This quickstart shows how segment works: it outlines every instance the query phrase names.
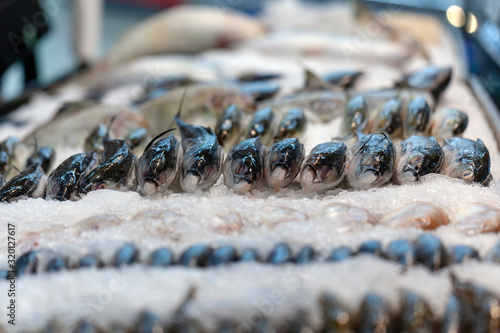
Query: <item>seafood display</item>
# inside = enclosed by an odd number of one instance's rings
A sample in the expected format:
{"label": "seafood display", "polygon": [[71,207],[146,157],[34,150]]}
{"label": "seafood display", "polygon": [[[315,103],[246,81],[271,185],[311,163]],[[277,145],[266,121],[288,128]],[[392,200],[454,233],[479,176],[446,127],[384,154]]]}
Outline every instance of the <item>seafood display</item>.
{"label": "seafood display", "polygon": [[[500,292],[496,278],[500,270],[500,215],[498,177],[500,157],[497,146],[470,88],[464,84],[456,56],[435,42],[448,36],[427,31],[415,37],[395,22],[406,21],[406,13],[391,13],[395,26],[357,1],[348,5],[312,5],[292,0],[269,3],[263,18],[240,15],[221,3],[210,6],[182,6],[160,13],[126,33],[110,53],[88,71],[35,97],[0,122],[0,217],[17,228],[15,268],[4,262],[5,244],[0,244],[0,288],[14,274],[19,287],[19,332],[458,332],[498,332],[500,328]],[[62,301],[56,305],[40,296],[46,290]],[[337,31],[327,31],[328,22],[335,22]],[[0,321],[0,332],[11,330]],[[36,306],[24,301],[24,297],[36,300]],[[293,26],[286,21],[301,16]],[[375,36],[365,27],[377,27]],[[368,42],[358,43],[368,33]]]}

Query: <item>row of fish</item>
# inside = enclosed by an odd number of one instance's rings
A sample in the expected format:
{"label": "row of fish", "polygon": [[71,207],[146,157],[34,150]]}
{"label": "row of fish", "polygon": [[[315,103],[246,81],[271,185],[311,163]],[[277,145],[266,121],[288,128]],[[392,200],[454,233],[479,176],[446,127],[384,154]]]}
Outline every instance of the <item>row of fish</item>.
{"label": "row of fish", "polygon": [[385,133],[366,135],[360,134],[360,140],[349,150],[343,142],[328,142],[316,146],[306,159],[303,144],[296,138],[290,138],[274,143],[268,150],[260,141],[259,137],[245,140],[231,149],[224,163],[223,151],[212,129],[187,124],[177,117],[176,120],[182,135],[181,145],[172,134],[161,140],[163,134],[152,140],[138,161],[126,140],[106,140],[102,154],[94,151],[73,155],[56,168],[49,176],[46,192],[43,188],[44,173],[42,167],[46,162],[45,150],[40,150],[36,159],[31,158],[27,168],[0,188],[0,201],[11,201],[24,196],[43,197],[45,191],[47,198],[61,200],[76,199],[81,195],[94,190],[106,188],[120,190],[135,189],[136,178],[139,192],[146,195],[161,193],[170,187],[178,175],[181,190],[192,193],[198,189],[206,190],[216,183],[223,170],[226,185],[239,194],[244,194],[263,180],[276,191],[292,183],[298,174],[302,188],[311,191],[322,192],[333,189],[345,179],[349,187],[360,190],[381,186],[393,178],[395,183],[400,184],[418,180],[427,174],[440,172],[449,176],[462,179],[469,183],[475,182],[487,185],[491,178],[489,152],[481,140],[474,141],[461,138],[446,139],[442,149],[433,137],[412,136],[396,147]]}
{"label": "row of fish", "polygon": [[[83,333],[114,332],[118,333],[133,332],[147,333],[176,332],[225,332],[284,333],[317,332],[325,333],[336,332],[342,333],[363,332],[451,332],[461,333],[470,332],[492,333],[500,331],[500,297],[481,285],[459,280],[452,272],[450,276],[452,289],[447,301],[445,315],[441,318],[434,314],[428,301],[417,293],[407,289],[401,290],[397,308],[392,308],[387,300],[372,291],[365,294],[358,308],[354,309],[348,307],[335,295],[330,292],[321,292],[317,300],[321,316],[321,323],[315,325],[310,322],[309,311],[301,308],[279,322],[270,320],[266,314],[260,314],[253,320],[240,322],[234,318],[221,318],[215,328],[210,329],[204,326],[202,322],[187,315],[187,307],[196,301],[196,288],[192,286],[184,298],[169,317],[167,322],[160,316],[148,310],[141,311],[132,327],[127,327],[123,324],[111,324],[104,330],[86,320],[75,323],[70,332]],[[42,331],[54,333],[67,332],[67,327],[54,318]]]}
{"label": "row of fish", "polygon": [[[151,267],[169,267],[175,265],[190,267],[212,267],[237,263],[252,262],[270,263],[276,265],[288,263],[303,264],[315,262],[339,262],[361,254],[370,254],[399,264],[408,267],[416,265],[420,265],[434,271],[457,264],[470,261],[481,261],[500,264],[500,242],[495,245],[484,258],[481,258],[478,251],[472,247],[465,245],[456,245],[445,248],[439,238],[430,234],[422,234],[412,241],[404,239],[397,239],[392,241],[384,248],[379,241],[371,240],[363,242],[356,250],[346,246],[340,246],[335,248],[326,256],[309,245],[303,246],[295,255],[287,243],[279,243],[266,255],[261,255],[256,249],[250,248],[238,251],[236,247],[229,245],[214,247],[203,244],[197,244],[186,249],[177,258],[171,250],[165,247],[159,248],[153,251],[145,258],[143,263]],[[52,251],[34,250],[21,255],[16,263],[16,271],[18,277],[28,274],[37,274],[43,272],[57,272],[70,269],[99,268],[113,266],[118,268],[141,263],[140,250],[134,244],[128,243],[118,249],[110,263],[105,263],[95,254],[88,254],[73,262],[63,256]],[[8,271],[0,271],[0,278],[5,279],[8,275]]]}

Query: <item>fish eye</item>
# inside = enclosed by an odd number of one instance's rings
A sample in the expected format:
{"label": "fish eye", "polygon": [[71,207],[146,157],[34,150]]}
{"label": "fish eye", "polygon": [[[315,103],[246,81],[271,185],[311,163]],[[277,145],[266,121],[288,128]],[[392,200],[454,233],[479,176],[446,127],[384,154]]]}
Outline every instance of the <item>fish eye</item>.
{"label": "fish eye", "polygon": [[214,170],[214,167],[212,166],[207,166],[206,168],[205,166],[203,173],[203,177],[204,179],[208,179],[212,174]]}
{"label": "fish eye", "polygon": [[246,165],[243,163],[238,163],[235,168],[235,173],[239,175],[244,175],[249,173],[250,171],[250,170],[247,165]]}
{"label": "fish eye", "polygon": [[106,183],[102,182],[103,183],[98,183],[96,187],[97,190],[104,189],[108,188],[107,187]]}

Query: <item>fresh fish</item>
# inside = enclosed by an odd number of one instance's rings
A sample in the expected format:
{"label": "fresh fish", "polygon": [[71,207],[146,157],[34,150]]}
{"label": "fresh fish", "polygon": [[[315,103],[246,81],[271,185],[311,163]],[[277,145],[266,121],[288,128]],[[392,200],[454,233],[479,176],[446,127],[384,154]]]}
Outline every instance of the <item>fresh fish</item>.
{"label": "fresh fish", "polygon": [[316,91],[314,92],[309,92],[299,93],[265,101],[259,104],[259,108],[270,107],[278,109],[282,109],[301,108],[309,111],[317,118],[321,121],[326,123],[337,117],[341,116],[345,112],[346,102],[346,93],[327,91]]}
{"label": "fresh fish", "polygon": [[264,171],[265,177],[268,185],[278,192],[280,188],[289,185],[295,178],[299,172],[302,163],[304,159],[304,145],[296,138],[290,138],[273,144],[269,150],[266,157]]}
{"label": "fresh fish", "polygon": [[126,243],[128,244],[124,244],[121,248],[119,248],[114,257],[113,261],[113,265],[118,268],[128,265],[131,265],[138,261],[139,255],[139,250],[135,245],[131,243]]}
{"label": "fresh fish", "polygon": [[353,155],[349,162],[346,176],[348,184],[353,188],[357,190],[366,190],[370,188],[380,186],[387,182],[392,176],[395,168],[396,150],[392,142],[386,134],[382,133],[376,133],[371,135],[365,135],[361,136],[361,140],[354,146]]}
{"label": "fresh fish", "polygon": [[390,260],[398,263],[402,265],[407,267],[409,266],[413,266],[416,260],[416,251],[412,243],[406,240],[402,239],[397,239],[390,242],[387,247],[384,253],[385,257]]}
{"label": "fresh fish", "polygon": [[80,258],[77,264],[77,267],[82,268],[99,268],[104,266],[104,264],[97,256],[93,255],[87,255],[81,258]]}
{"label": "fresh fish", "polygon": [[426,137],[418,135],[413,135],[397,146],[397,153],[396,166],[394,174],[394,181],[398,184],[403,184],[409,182],[418,181],[421,177],[431,173],[437,173],[440,171],[444,161],[444,154],[443,150],[434,137]]}
{"label": "fresh fish", "polygon": [[179,101],[186,94],[183,104],[183,119],[190,119],[193,115],[198,116],[201,110],[209,110],[222,113],[221,112],[231,105],[235,105],[238,109],[248,113],[254,111],[254,101],[252,97],[243,93],[237,84],[231,83],[220,83],[203,83],[190,85],[187,93],[184,88],[174,89],[162,96],[145,102],[138,106],[146,118],[149,124],[148,129],[154,133],[160,133],[166,128],[171,127],[178,111]]}
{"label": "fresh fish", "polygon": [[81,182],[98,164],[98,154],[92,151],[85,153],[77,154],[72,156],[67,159],[51,172],[48,179],[46,194],[46,199],[55,199],[60,201],[69,200],[79,200],[79,189]]}
{"label": "fresh fish", "polygon": [[500,209],[483,203],[470,203],[461,205],[452,213],[451,222],[458,230],[470,235],[473,235],[483,233],[496,233],[500,231]]}
{"label": "fresh fish", "polygon": [[227,246],[222,246],[216,249],[212,252],[208,261],[208,266],[218,266],[227,264],[238,261],[238,257],[236,249],[234,246],[229,245]]}
{"label": "fresh fish", "polygon": [[327,293],[322,293],[319,299],[319,303],[321,308],[322,320],[325,329],[321,332],[330,333],[352,333],[355,331],[352,329],[353,323],[353,319],[343,304],[336,297],[331,294]]}
{"label": "fresh fish", "polygon": [[342,246],[335,248],[327,259],[327,261],[331,262],[335,262],[342,261],[352,256],[353,254],[352,250],[349,247],[345,246]]}
{"label": "fresh fish", "polygon": [[241,121],[242,115],[240,110],[235,105],[231,105],[225,109],[225,110],[218,119],[215,129],[215,133],[217,137],[219,144],[225,147],[232,147],[239,138],[241,129]]}
{"label": "fresh fish", "polygon": [[431,332],[433,327],[433,319],[430,307],[425,300],[415,293],[408,291],[403,291],[401,294],[401,301],[400,299],[401,307],[399,332],[418,333]]}
{"label": "fresh fish", "polygon": [[240,256],[239,259],[240,262],[260,262],[261,260],[257,250],[253,249],[247,249],[243,251]]}
{"label": "fresh fish", "polygon": [[466,129],[468,124],[468,116],[464,112],[454,109],[441,109],[432,115],[430,122],[429,131],[430,135],[434,136],[440,142],[445,139],[450,138],[457,136],[461,137],[463,133]]}
{"label": "fresh fish", "polygon": [[300,264],[304,264],[309,263],[315,261],[318,257],[318,253],[310,246],[309,245],[305,245],[299,252],[296,257],[295,259],[295,263]]}
{"label": "fresh fish", "polygon": [[251,138],[260,137],[261,141],[265,143],[269,141],[271,133],[271,127],[274,119],[274,115],[273,111],[271,107],[266,107],[256,111],[253,116],[248,129],[246,138]]}
{"label": "fresh fish", "polygon": [[456,137],[454,138],[445,139],[443,147],[445,158],[441,173],[448,176],[461,179],[468,183],[476,182],[481,184],[487,186],[492,178],[490,171],[490,157],[489,152],[483,142],[479,139],[475,141]]}
{"label": "fresh fish", "polygon": [[173,255],[172,251],[167,248],[163,247],[156,250],[152,252],[149,256],[147,260],[149,266],[154,267],[164,267],[171,266],[173,263],[173,259],[174,255]]}
{"label": "fresh fish", "polygon": [[329,142],[320,144],[313,148],[303,165],[300,174],[300,182],[303,189],[320,193],[330,190],[339,184],[344,178],[346,170],[346,164],[348,160],[348,150],[346,145],[341,142]]}
{"label": "fresh fish", "polygon": [[388,332],[389,330],[390,319],[391,320],[389,307],[385,301],[376,294],[372,293],[368,293],[364,298],[360,308],[359,316],[360,320],[359,327],[359,332]]}
{"label": "fresh fish", "polygon": [[356,131],[364,122],[366,118],[368,110],[367,105],[363,96],[361,95],[356,95],[349,100],[347,104],[347,110],[341,124],[341,133],[344,135],[348,135]]}
{"label": "fresh fish", "polygon": [[92,191],[101,189],[130,190],[135,186],[135,170],[136,156],[124,140],[111,140],[105,143],[102,160],[103,161],[83,179],[80,188],[80,193],[86,194]]}
{"label": "fresh fish", "polygon": [[156,15],[129,31],[111,50],[100,65],[93,70],[97,73],[139,57],[147,55],[173,53],[196,53],[208,49],[228,46],[234,43],[243,41],[263,35],[267,31],[267,27],[260,21],[232,11],[226,11],[221,15],[220,9],[207,6],[178,6],[172,10],[167,10]]}
{"label": "fresh fish", "polygon": [[278,243],[272,250],[269,254],[268,259],[267,257],[267,262],[275,265],[287,263],[292,261],[292,253],[290,248],[288,244],[284,243]]}
{"label": "fresh fish", "polygon": [[415,202],[409,204],[384,216],[380,219],[379,224],[394,228],[418,228],[426,230],[433,230],[441,226],[449,223],[449,218],[445,211],[441,208],[433,204],[424,202]]}
{"label": "fresh fish", "polygon": [[213,252],[213,248],[203,244],[195,245],[188,248],[182,253],[178,263],[183,266],[190,267],[206,267]]}
{"label": "fresh fish", "polygon": [[162,193],[166,191],[172,183],[176,176],[179,169],[182,158],[182,154],[178,140],[171,133],[168,137],[161,139],[163,136],[173,130],[168,130],[151,140],[141,157],[139,158],[136,169],[137,174],[138,192],[145,195],[152,195],[158,193]]}
{"label": "fresh fish", "polygon": [[42,169],[44,172],[48,172],[54,159],[55,153],[54,149],[50,147],[43,146],[36,149],[36,150],[28,159],[26,165],[27,166],[34,165],[32,164],[40,165]]}
{"label": "fresh fish", "polygon": [[375,240],[370,240],[363,242],[358,249],[357,253],[366,253],[371,254],[376,256],[380,256],[382,253],[382,246],[380,242]]}
{"label": "fresh fish", "polygon": [[426,133],[428,127],[431,114],[431,110],[425,98],[421,97],[417,97],[412,100],[408,105],[408,109],[406,110],[404,126],[403,131],[404,137],[407,138],[413,135]]}
{"label": "fresh fish", "polygon": [[45,270],[48,272],[57,272],[68,269],[68,263],[66,259],[61,257],[57,257],[52,259],[47,263]]}
{"label": "fresh fish", "polygon": [[[34,130],[35,135],[40,146],[47,146],[55,148],[63,146],[66,147],[81,148],[89,136],[90,132],[96,129],[100,123],[109,124],[111,119],[114,119],[112,134],[117,137],[124,138],[134,129],[148,126],[144,116],[137,110],[122,106],[110,106],[98,104],[72,110],[58,116],[48,123]],[[102,143],[101,138],[94,138],[93,144],[97,144]],[[108,131],[100,130],[104,135]]]}
{"label": "fresh fish", "polygon": [[416,255],[417,261],[432,271],[436,271],[446,266],[447,264],[447,257],[446,250],[443,245],[440,239],[433,235],[429,234],[422,234],[416,240],[414,244],[416,251]]}
{"label": "fresh fish", "polygon": [[344,90],[345,89],[352,88],[356,82],[363,74],[363,72],[355,70],[345,69],[343,70],[338,70],[331,72],[322,75],[322,79],[327,82],[334,87],[338,87]]}
{"label": "fresh fish", "polygon": [[303,109],[299,108],[294,108],[286,113],[283,119],[279,125],[277,133],[274,138],[274,142],[282,140],[286,138],[296,137],[305,130],[307,122]]}
{"label": "fresh fish", "polygon": [[365,133],[383,132],[387,134],[392,138],[401,136],[403,127],[402,114],[403,103],[400,99],[392,98],[384,103],[381,108],[379,108],[377,112],[372,113],[369,117],[367,127],[363,129]]}
{"label": "fresh fish", "polygon": [[473,260],[479,261],[480,259],[479,252],[475,249],[469,246],[465,245],[455,245],[448,248],[447,253],[447,261],[449,265],[461,263]]}
{"label": "fresh fish", "polygon": [[10,137],[0,144],[0,174],[5,174],[9,165],[11,164],[15,153],[15,149],[16,145],[18,145],[20,141],[18,138],[14,137]]}
{"label": "fresh fish", "polygon": [[23,171],[8,182],[0,189],[0,202],[12,202],[20,199],[29,197],[34,198],[39,198],[44,197],[47,179],[41,168],[38,164],[34,164],[29,166]]}
{"label": "fresh fish", "polygon": [[256,102],[260,102],[264,100],[272,98],[281,90],[281,86],[273,82],[267,81],[255,81],[253,82],[240,83],[239,87],[240,87],[241,92],[247,95],[252,97]]}
{"label": "fresh fish", "polygon": [[236,193],[241,194],[247,193],[251,188],[261,180],[264,173],[264,161],[266,153],[266,148],[261,142],[258,136],[244,141],[232,148],[229,152],[224,163],[224,180],[226,185]]}
{"label": "fresh fish", "polygon": [[148,311],[146,311],[141,313],[135,327],[134,331],[138,333],[162,333],[167,331],[166,327],[162,320],[158,316]]}
{"label": "fresh fish", "polygon": [[440,96],[448,86],[451,80],[452,72],[452,67],[439,67],[434,65],[430,65],[421,69],[410,75],[408,75],[396,84],[399,86],[415,89],[424,90],[431,92],[435,100],[438,100]]}
{"label": "fresh fish", "polygon": [[126,137],[125,140],[131,149],[134,149],[142,144],[148,135],[148,130],[145,128],[141,127],[131,131]]}
{"label": "fresh fish", "polygon": [[251,72],[240,75],[237,79],[238,82],[247,82],[264,81],[268,81],[282,78],[282,75],[277,73],[252,73]]}
{"label": "fresh fish", "polygon": [[99,123],[96,128],[92,130],[86,139],[84,145],[84,150],[87,151],[96,151],[101,152],[103,149],[103,143],[105,138],[108,134],[108,129],[105,124],[101,123]]}
{"label": "fresh fish", "polygon": [[184,153],[183,159],[181,165],[180,184],[183,190],[187,192],[193,192],[198,189],[206,190],[212,186],[218,179],[222,171],[224,159],[222,148],[219,144],[216,136],[212,129],[205,127],[190,125],[180,119],[180,110],[182,107],[182,102],[178,114],[175,118],[175,120],[180,130],[182,138],[182,146]]}

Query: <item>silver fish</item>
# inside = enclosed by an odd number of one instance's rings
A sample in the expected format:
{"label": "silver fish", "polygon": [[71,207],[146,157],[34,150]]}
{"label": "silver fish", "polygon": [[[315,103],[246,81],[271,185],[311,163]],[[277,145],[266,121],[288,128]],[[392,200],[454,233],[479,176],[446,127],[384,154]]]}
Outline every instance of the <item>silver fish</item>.
{"label": "silver fish", "polygon": [[5,184],[0,190],[0,202],[12,202],[26,197],[39,198],[44,196],[46,183],[46,177],[41,168],[38,164],[33,164],[27,168],[18,175]]}
{"label": "silver fish", "polygon": [[428,127],[429,122],[431,114],[431,110],[425,98],[421,97],[417,97],[408,104],[408,108],[405,117],[404,133],[404,137],[407,138],[411,136],[416,134],[425,133]]}
{"label": "silver fish", "polygon": [[219,144],[223,146],[232,146],[239,138],[241,127],[241,120],[242,116],[241,112],[236,105],[232,105],[225,109],[225,110],[218,119],[215,130]]}
{"label": "silver fish", "polygon": [[79,200],[79,189],[81,182],[99,163],[97,152],[92,151],[90,152],[82,153],[71,156],[52,171],[48,178],[48,182],[46,192],[46,198],[62,201],[67,200]]}
{"label": "silver fish", "polygon": [[445,160],[442,168],[441,173],[455,178],[464,179],[467,183],[478,182],[485,186],[487,186],[492,177],[490,171],[490,157],[489,152],[483,142],[479,139],[475,141],[456,137],[444,140],[443,150],[445,154]]}
{"label": "silver fish", "polygon": [[456,136],[461,136],[466,129],[468,124],[468,116],[463,112],[456,109],[441,109],[432,115],[430,123],[429,130],[430,135],[434,136],[440,143],[442,140]]}
{"label": "silver fish", "polygon": [[286,113],[285,116],[279,125],[277,134],[275,136],[274,140],[277,141],[292,137],[296,137],[305,130],[307,122],[303,109],[299,108],[294,108]]}
{"label": "silver fish", "polygon": [[257,183],[262,179],[264,172],[264,161],[266,153],[266,148],[258,137],[245,140],[234,147],[229,151],[224,164],[224,180],[226,185],[238,194],[242,194],[246,193]]}
{"label": "silver fish", "polygon": [[90,172],[83,180],[80,189],[80,193],[86,194],[91,191],[102,189],[129,190],[135,186],[135,169],[136,157],[128,145],[125,140],[110,140],[104,143],[104,150],[102,158],[103,162]]}
{"label": "silver fish", "polygon": [[404,87],[422,90],[426,90],[432,93],[435,100],[438,100],[440,96],[448,86],[451,80],[452,72],[452,67],[440,67],[431,65],[421,69],[410,75],[408,75],[401,81],[396,84],[403,87]]}
{"label": "silver fish", "polygon": [[251,138],[260,137],[265,144],[268,140],[271,133],[271,129],[272,123],[274,119],[274,114],[271,107],[266,107],[256,111],[253,116],[248,129],[247,134],[247,138]]}
{"label": "silver fish", "polygon": [[14,158],[15,150],[16,145],[19,144],[20,140],[18,138],[14,137],[9,137],[9,138],[5,140],[1,145],[0,143],[0,174],[5,174],[6,171],[9,164],[12,164],[12,159]]}
{"label": "silver fish", "polygon": [[277,193],[280,188],[289,185],[295,178],[299,172],[305,153],[303,144],[296,138],[289,138],[273,144],[269,150],[265,162],[265,175],[268,186],[274,188]]}
{"label": "silver fish", "polygon": [[300,182],[303,189],[320,193],[333,189],[336,186],[345,178],[346,165],[348,158],[348,150],[346,145],[341,142],[328,142],[320,144],[313,148],[303,165],[300,175]]}
{"label": "silver fish", "polygon": [[52,161],[54,160],[55,152],[53,148],[44,146],[42,147],[38,147],[34,153],[29,157],[27,161],[26,166],[29,166],[33,164],[37,164],[41,166],[44,172],[48,172],[51,166]]}
{"label": "silver fish", "polygon": [[403,123],[402,122],[402,112],[403,104],[401,100],[393,98],[383,104],[383,105],[378,112],[374,113],[369,122],[369,133],[379,132],[383,132],[387,134],[392,138],[400,136],[402,132]]}
{"label": "silver fish", "polygon": [[87,151],[102,151],[104,138],[108,135],[108,131],[107,127],[103,123],[99,123],[97,127],[93,129],[86,139],[84,145],[84,150]]}
{"label": "silver fish", "polygon": [[347,110],[341,124],[341,131],[343,135],[347,135],[352,133],[356,131],[364,122],[367,115],[367,111],[368,109],[364,97],[360,95],[355,95],[357,96],[352,97],[347,104]]}
{"label": "silver fish", "polygon": [[193,192],[198,189],[206,190],[214,184],[218,179],[222,171],[222,166],[224,157],[222,149],[213,130],[207,127],[196,126],[187,124],[179,118],[181,110],[174,118],[180,130],[182,138],[181,142],[184,154],[181,166],[180,183],[183,190],[187,192]]}
{"label": "silver fish", "polygon": [[347,181],[350,186],[357,190],[366,190],[370,188],[380,186],[387,182],[392,176],[395,168],[396,152],[394,145],[388,136],[383,133],[376,133],[371,135],[361,135],[361,139],[357,142],[353,149],[354,154],[349,162],[347,173]]}
{"label": "silver fish", "polygon": [[402,142],[397,148],[397,152],[396,169],[394,175],[394,179],[395,183],[400,184],[417,181],[423,176],[430,173],[438,173],[443,165],[444,159],[444,154],[443,150],[434,137],[427,137],[416,135],[414,135]]}
{"label": "silver fish", "polygon": [[176,177],[182,158],[182,154],[178,140],[171,133],[167,138],[159,139],[172,130],[169,130],[153,138],[150,142],[142,155],[138,160],[136,172],[137,172],[138,192],[145,195],[152,195],[157,193],[161,193],[166,191]]}

